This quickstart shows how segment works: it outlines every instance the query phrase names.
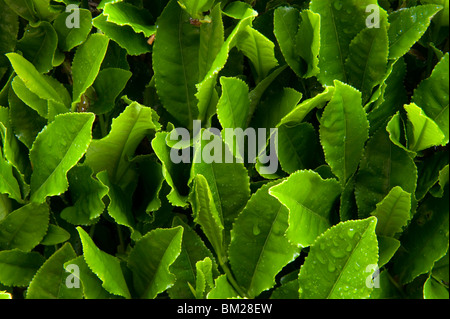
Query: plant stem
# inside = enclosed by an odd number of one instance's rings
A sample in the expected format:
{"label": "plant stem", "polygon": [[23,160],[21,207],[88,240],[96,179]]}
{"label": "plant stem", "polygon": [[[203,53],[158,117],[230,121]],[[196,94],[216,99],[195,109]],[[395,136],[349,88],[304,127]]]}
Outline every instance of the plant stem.
{"label": "plant stem", "polygon": [[240,296],[245,298],[249,298],[245,291],[243,290],[242,289],[237,282],[231,272],[226,262],[224,262],[222,258],[219,255],[218,257],[219,263],[222,269],[223,269],[228,280],[233,287]]}

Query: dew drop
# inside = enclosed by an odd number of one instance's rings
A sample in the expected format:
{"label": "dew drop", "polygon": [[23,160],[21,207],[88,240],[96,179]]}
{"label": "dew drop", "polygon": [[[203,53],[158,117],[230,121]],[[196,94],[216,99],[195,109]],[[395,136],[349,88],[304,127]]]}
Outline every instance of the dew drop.
{"label": "dew drop", "polygon": [[328,267],[328,271],[330,272],[334,272],[336,269],[336,267],[333,262],[329,262]]}
{"label": "dew drop", "polygon": [[334,6],[337,11],[338,9],[338,11],[342,9],[343,5],[341,0],[338,0],[334,2]]}
{"label": "dew drop", "polygon": [[253,227],[253,234],[254,236],[258,236],[261,232],[257,224],[256,223]]}
{"label": "dew drop", "polygon": [[354,229],[352,228],[350,228],[347,232],[348,237],[351,239],[354,237],[355,233]]}

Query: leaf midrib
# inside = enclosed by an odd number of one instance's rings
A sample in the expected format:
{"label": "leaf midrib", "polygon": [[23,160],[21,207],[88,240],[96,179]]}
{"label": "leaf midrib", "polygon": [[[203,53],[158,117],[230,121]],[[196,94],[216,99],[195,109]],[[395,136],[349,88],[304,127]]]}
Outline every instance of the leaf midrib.
{"label": "leaf midrib", "polygon": [[[72,148],[74,144],[74,141],[78,139],[85,128],[89,123],[91,121],[87,120],[83,125],[76,135],[72,140],[69,147],[62,158],[61,159],[56,167],[52,171],[50,175],[48,175],[44,182],[34,191],[32,196],[30,197],[34,198],[37,192],[38,193],[47,183],[47,182],[54,174],[59,168],[62,164],[66,158],[68,153],[69,153]],[[87,150],[87,145],[86,148]]]}
{"label": "leaf midrib", "polygon": [[366,227],[366,228],[351,252],[348,257],[342,269],[330,290],[329,294],[327,295],[326,299],[330,299],[330,296],[333,294],[336,287],[336,286],[340,280],[342,275],[344,272],[349,262],[352,258],[353,255],[365,237],[366,233],[369,228],[370,224]]}

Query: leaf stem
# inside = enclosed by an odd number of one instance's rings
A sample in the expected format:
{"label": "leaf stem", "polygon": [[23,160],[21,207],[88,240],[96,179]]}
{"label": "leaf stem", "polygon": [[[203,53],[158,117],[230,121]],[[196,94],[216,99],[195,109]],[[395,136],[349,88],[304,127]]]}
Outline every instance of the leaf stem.
{"label": "leaf stem", "polygon": [[218,256],[218,260],[221,267],[225,273],[225,276],[226,274],[228,280],[235,290],[240,296],[245,298],[249,298],[245,291],[241,288],[235,279],[230,270],[227,264],[222,258],[219,254]]}

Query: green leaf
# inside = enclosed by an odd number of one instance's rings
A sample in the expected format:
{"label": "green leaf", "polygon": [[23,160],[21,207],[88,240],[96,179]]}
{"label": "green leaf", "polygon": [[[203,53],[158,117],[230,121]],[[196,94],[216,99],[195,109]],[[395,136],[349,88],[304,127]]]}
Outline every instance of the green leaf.
{"label": "green leaf", "polygon": [[17,249],[12,250],[8,250],[0,251],[0,281],[3,285],[19,287],[24,287],[28,286],[36,272],[46,260],[38,252],[24,252]]}
{"label": "green leaf", "polygon": [[318,94],[312,98],[305,100],[299,104],[291,111],[283,117],[278,125],[290,123],[298,123],[302,122],[305,118],[312,110],[317,109],[323,108],[332,98],[334,94],[335,88],[328,85],[322,93]]}
{"label": "green leaf", "polygon": [[78,12],[79,12],[79,28],[69,28],[66,23],[69,16],[74,14],[74,12],[64,12],[58,15],[54,22],[53,21],[53,26],[57,34],[58,38],[58,48],[65,52],[71,51],[72,49],[81,44],[86,40],[92,28],[92,16],[90,11],[86,9],[80,8]]}
{"label": "green leaf", "polygon": [[210,258],[206,257],[205,259],[197,262],[196,265],[196,276],[197,274],[196,283],[196,299],[204,299],[205,295],[214,287],[212,267],[212,262]]}
{"label": "green leaf", "polygon": [[390,14],[389,19],[390,27],[388,31],[390,45],[389,52],[389,58],[394,60],[399,58],[406,54],[410,49],[422,36],[428,28],[434,15],[442,9],[442,6],[432,5],[423,5],[399,10]]}
{"label": "green leaf", "polygon": [[244,209],[237,218],[233,226],[231,233],[231,242],[229,248],[229,258],[233,273],[238,283],[247,293],[251,297],[256,297],[262,292],[271,288],[275,285],[275,277],[281,270],[286,265],[297,257],[299,253],[297,248],[288,241],[284,234],[288,226],[288,217],[289,213],[287,208],[269,194],[269,188],[280,182],[274,182],[263,186],[252,196]]}
{"label": "green leaf", "polygon": [[245,82],[237,78],[220,77],[220,82],[222,86],[222,94],[217,106],[217,115],[221,125],[224,128],[246,128],[249,111],[250,101],[248,97],[249,89]]}
{"label": "green leaf", "polygon": [[49,220],[49,207],[45,204],[40,204],[30,203],[8,214],[4,219],[0,221],[0,250],[12,249],[17,248],[23,251],[30,251],[41,242],[47,231]]}
{"label": "green leaf", "polygon": [[39,203],[44,202],[47,196],[59,195],[67,190],[68,184],[66,174],[80,160],[86,151],[91,141],[91,130],[94,120],[94,115],[91,113],[68,113],[59,115],[44,130],[40,132],[36,139],[30,152],[30,159],[33,166],[33,172],[31,176],[31,201]]}
{"label": "green leaf", "polygon": [[217,271],[213,255],[205,245],[199,235],[190,227],[179,218],[175,216],[172,227],[181,226],[184,228],[180,254],[170,268],[171,273],[175,275],[176,279],[175,284],[167,291],[172,299],[190,299],[195,297],[189,288],[188,284],[194,285],[196,281],[196,273],[197,275],[196,263],[207,258],[213,261],[213,270],[214,276]]}
{"label": "green leaf", "polygon": [[84,259],[82,255],[76,258],[69,261],[64,264],[64,268],[66,269],[70,266],[78,265],[79,273],[78,275],[76,271],[71,274],[75,277],[73,278],[78,278],[81,282],[82,289],[83,293],[83,297],[87,299],[117,299],[122,298],[109,293],[102,287],[102,282],[89,268]]}
{"label": "green leaf", "polygon": [[427,280],[424,285],[423,291],[424,299],[445,299],[443,300],[449,299],[449,290],[443,285],[437,281],[431,276],[430,276]]}
{"label": "green leaf", "polygon": [[132,211],[132,197],[134,186],[134,182],[131,183],[131,187],[123,188],[116,184],[111,181],[107,172],[103,171],[99,173],[98,172],[97,177],[102,184],[108,188],[108,192],[107,194],[109,198],[108,213],[115,221],[117,224],[126,226],[131,228],[135,228],[135,220]]}
{"label": "green leaf", "polygon": [[208,299],[228,299],[233,298],[235,299],[239,297],[239,295],[233,288],[228,281],[226,275],[222,275],[215,279],[215,287],[208,293],[207,298]]}
{"label": "green leaf", "polygon": [[434,4],[439,5],[443,7],[443,9],[439,12],[436,15],[433,19],[434,22],[440,26],[449,26],[449,11],[450,7],[449,2],[448,0],[421,0],[422,5],[423,4]]}
{"label": "green leaf", "polygon": [[140,298],[153,299],[160,293],[171,287],[175,281],[175,276],[169,270],[170,265],[174,262],[180,253],[181,249],[181,244],[183,232],[183,227],[179,226],[174,228],[153,230],[137,241],[128,258],[128,265],[133,273],[133,281],[136,291]]}
{"label": "green leaf", "polygon": [[48,228],[47,233],[43,239],[40,244],[48,246],[56,245],[62,243],[63,243],[70,239],[70,233],[68,233],[65,229],[55,225],[51,224],[50,223]]}
{"label": "green leaf", "polygon": [[335,79],[345,83],[348,83],[347,73],[345,63],[350,51],[350,43],[360,31],[366,28],[366,23],[367,13],[365,12],[368,5],[377,4],[377,0],[343,0],[339,1],[329,0],[312,0],[310,4],[310,10],[315,13],[320,14],[321,18],[320,39],[320,48],[319,63],[320,73],[318,77],[322,84],[332,86]]}
{"label": "green leaf", "polygon": [[213,0],[179,0],[178,2],[181,7],[188,12],[190,16],[194,19],[199,19],[203,17],[203,13],[209,11],[212,7],[215,1]]}
{"label": "green leaf", "polygon": [[447,144],[449,140],[449,71],[448,73],[449,65],[449,55],[447,52],[435,67],[431,76],[427,79],[421,82],[415,91],[412,99],[425,113],[425,114],[437,124],[445,135],[446,138],[443,144]]}
{"label": "green leaf", "polygon": [[[297,107],[302,97],[302,94],[291,88],[283,88],[283,90],[270,95],[260,103],[259,102],[253,115],[249,126],[255,128],[262,128],[269,129],[281,126],[280,123],[285,117]],[[249,96],[252,100],[252,96],[257,88],[250,92]]]}
{"label": "green leaf", "polygon": [[189,191],[187,185],[189,177],[190,164],[178,163],[174,163],[171,158],[171,150],[168,145],[167,147],[166,140],[170,134],[166,132],[157,132],[151,143],[153,149],[159,160],[161,161],[163,169],[163,175],[167,183],[171,187],[171,191],[167,196],[167,198],[172,205],[183,207],[187,206],[188,193]]}
{"label": "green leaf", "polygon": [[[222,219],[223,225],[229,231],[236,217],[246,204],[250,196],[249,178],[247,170],[243,163],[239,163],[235,158],[231,161],[226,160],[233,157],[227,146],[219,138],[206,130],[202,132],[202,140],[195,144],[195,152],[191,172],[191,179],[195,178],[196,174],[201,174],[207,181],[217,210]],[[206,152],[208,144],[212,137],[217,138],[217,143],[223,151],[218,163],[214,162],[210,163],[205,162],[203,156]],[[228,236],[228,231],[226,235],[226,239]]]}
{"label": "green leaf", "polygon": [[93,172],[90,167],[84,165],[82,166],[75,166],[68,172],[69,190],[72,200],[73,206],[69,206],[63,209],[60,217],[74,225],[90,225],[96,222],[98,217],[102,214],[105,206],[102,200],[108,191],[108,188],[100,182],[92,177]]}
{"label": "green leaf", "polygon": [[149,37],[156,32],[156,27],[152,24],[150,19],[151,15],[147,10],[134,6],[128,3],[122,2],[115,3],[108,3],[104,6],[103,13],[108,19],[105,21],[111,22],[120,26],[128,25],[137,33],[143,33],[145,37]]}
{"label": "green leaf", "polygon": [[105,35],[99,34],[93,34],[80,46],[79,46],[75,54],[72,65],[73,83],[73,98],[72,109],[80,102],[82,94],[84,94],[89,87],[93,84],[98,74],[102,62],[105,56],[108,46],[109,40]]}
{"label": "green leaf", "polygon": [[76,257],[76,255],[72,247],[69,243],[67,243],[58,250],[43,264],[34,277],[28,288],[26,296],[27,299],[82,299],[82,293],[81,289],[72,289],[66,286],[66,280],[69,273],[64,270],[64,263]]}
{"label": "green leaf", "polygon": [[10,9],[23,18],[31,22],[34,22],[38,20],[34,5],[33,0],[3,0],[10,8]]}
{"label": "green leaf", "polygon": [[238,36],[236,45],[239,50],[242,51],[245,56],[248,57],[256,71],[257,77],[257,82],[259,82],[267,76],[272,69],[279,65],[274,53],[274,43],[267,38],[261,33],[249,26],[248,26],[240,32]]}
{"label": "green leaf", "polygon": [[[407,94],[403,83],[404,83],[406,72],[406,64],[403,58],[400,58],[392,63],[388,68],[386,73],[384,82],[380,85],[378,90],[380,95],[378,99],[373,103],[374,105],[367,116],[370,123],[370,128],[369,135],[372,136],[378,129],[385,128],[387,121],[407,103]],[[373,97],[377,95],[377,91],[375,91]]]}
{"label": "green leaf", "polygon": [[394,237],[395,234],[401,232],[403,227],[406,226],[411,217],[411,194],[403,191],[401,187],[395,186],[397,187],[392,188],[388,195],[381,202],[377,204],[376,210],[370,214],[376,217],[378,221],[376,231],[378,236]]}
{"label": "green leaf", "polygon": [[153,52],[153,65],[155,73],[155,82],[158,95],[161,100],[164,107],[177,121],[182,127],[192,128],[192,121],[198,117],[197,100],[195,96],[196,90],[195,84],[199,82],[199,49],[200,43],[199,30],[188,22],[189,18],[188,14],[181,8],[175,0],[171,0],[157,21],[157,40],[154,45]]}
{"label": "green leaf", "polygon": [[362,155],[365,143],[368,137],[368,123],[365,112],[361,103],[361,93],[349,86],[338,81],[335,81],[335,91],[333,97],[326,107],[321,119],[320,130],[320,139],[325,155],[325,159],[332,169],[333,173],[339,178],[341,185],[345,185],[348,180],[356,171]]}
{"label": "green leaf", "polygon": [[0,159],[0,194],[8,194],[9,197],[16,200],[16,201],[21,202],[22,200],[22,196],[21,192],[20,187],[17,180],[14,176],[14,170],[13,165],[8,162],[1,156]]}
{"label": "green leaf", "polygon": [[216,207],[210,188],[206,179],[202,174],[196,174],[193,183],[193,190],[191,194],[190,199],[194,216],[194,222],[200,225],[203,232],[206,236],[214,249],[221,264],[224,259],[225,261],[226,255],[224,247],[224,239],[223,232],[224,228],[221,214],[219,212]]}
{"label": "green leaf", "polygon": [[54,87],[48,82],[44,76],[37,71],[33,64],[21,56],[16,53],[9,53],[5,56],[7,56],[11,63],[15,71],[19,77],[23,82],[28,89],[35,94],[40,98],[46,100],[52,100],[64,104],[64,100],[58,93]]}
{"label": "green leaf", "polygon": [[407,113],[408,121],[407,125],[408,147],[412,152],[418,152],[433,146],[445,145],[445,135],[434,121],[425,115],[422,109],[412,102],[411,104],[403,106]]}
{"label": "green leaf", "polygon": [[116,99],[119,95],[124,89],[127,83],[130,79],[133,74],[129,71],[117,68],[107,68],[101,70],[98,75],[92,87],[95,89],[96,99],[90,103],[89,110],[90,111],[96,114],[103,114],[109,112],[114,107]]}
{"label": "green leaf", "polygon": [[151,46],[147,42],[147,40],[143,34],[139,33],[135,33],[133,29],[129,26],[120,26],[114,23],[107,21],[107,17],[104,15],[99,15],[91,21],[93,26],[99,29],[109,38],[117,43],[121,47],[125,49],[129,55],[137,56],[151,51]]}
{"label": "green leaf", "polygon": [[301,124],[291,126],[284,124],[278,127],[278,159],[283,170],[288,173],[291,174],[298,170],[311,169],[318,167],[322,160],[322,150],[319,142],[319,138],[317,133],[313,126],[309,123],[299,123]]}
{"label": "green leaf", "polygon": [[306,247],[312,244],[316,238],[331,226],[332,208],[341,191],[338,182],[334,179],[322,179],[318,173],[311,171],[298,171],[290,176],[282,183],[271,188],[269,192],[272,196],[276,197],[281,203],[289,209],[289,226],[286,232],[286,236],[290,242],[300,247]]}
{"label": "green leaf", "polygon": [[357,89],[362,92],[363,105],[370,97],[374,87],[381,83],[386,71],[388,59],[389,41],[387,33],[387,27],[384,23],[380,28],[367,28],[362,30],[352,41],[349,48],[349,54],[345,63],[345,68],[348,75],[349,84],[353,86]]}
{"label": "green leaf", "polygon": [[53,66],[61,64],[57,61],[57,53],[58,37],[56,31],[50,23],[42,21],[36,27],[28,26],[23,37],[17,43],[17,49],[23,53],[23,57],[32,63],[40,73],[46,73],[53,69]]}
{"label": "green leaf", "polygon": [[127,298],[131,298],[130,294],[121,269],[120,262],[117,258],[106,253],[100,250],[86,232],[81,227],[77,227],[78,232],[83,246],[83,255],[86,262],[89,267],[103,282],[102,286],[110,293]]}
{"label": "green leaf", "polygon": [[[246,26],[250,25],[252,20],[257,16],[257,12],[252,9],[251,7],[244,3],[238,1],[232,3],[226,7],[225,14],[240,20],[222,45],[210,67],[209,71],[207,73],[203,78],[200,83],[196,84],[197,91],[196,96],[198,100],[198,106],[199,118],[203,119],[208,115],[208,111],[211,107],[211,102],[214,106],[214,95],[218,74],[224,67],[228,59],[230,50],[236,45],[238,36]],[[217,21],[217,23],[222,23],[221,21]]]}
{"label": "green leaf", "polygon": [[394,268],[395,274],[399,276],[400,283],[408,283],[421,274],[429,272],[433,267],[434,263],[446,254],[449,246],[448,238],[449,220],[449,209],[448,186],[442,199],[429,196],[422,202],[412,220],[400,239],[403,248],[402,253],[398,252],[394,258]]}
{"label": "green leaf", "polygon": [[[411,194],[415,193],[417,178],[417,169],[413,160],[410,156],[407,151],[397,146],[392,143],[386,130],[380,128],[368,142],[360,164],[360,168],[356,176],[355,194],[358,207],[358,215],[361,217],[367,217],[376,208],[376,204],[382,201],[392,188],[399,185],[404,191]],[[414,208],[415,199],[412,195],[412,207]]]}
{"label": "green leaf", "polygon": [[311,247],[308,256],[300,270],[299,277],[299,293],[301,299],[360,299],[369,297],[372,289],[367,286],[368,278],[371,278],[373,270],[372,266],[376,265],[378,260],[378,250],[377,239],[375,234],[376,218],[372,217],[364,220],[351,221],[343,222],[329,229],[317,239]]}
{"label": "green leaf", "polygon": [[19,27],[18,15],[14,11],[9,8],[7,4],[4,0],[0,0],[0,60],[0,80],[6,72],[8,68],[8,61],[4,55],[6,53],[14,51],[16,45]]}
{"label": "green leaf", "polygon": [[154,124],[154,112],[150,107],[143,106],[136,102],[133,102],[116,118],[112,121],[110,133],[104,138],[97,140],[93,140],[87,151],[85,163],[92,168],[95,174],[101,171],[106,170],[112,182],[117,184],[124,183],[128,173],[132,168],[130,160],[133,157],[137,147],[145,136],[155,130],[159,129],[159,124]]}
{"label": "green leaf", "polygon": [[300,13],[295,7],[278,7],[274,13],[274,31],[281,50],[286,61],[294,72],[300,77],[308,78],[319,73],[318,62],[318,58],[320,46],[320,15],[309,10],[305,10]]}

